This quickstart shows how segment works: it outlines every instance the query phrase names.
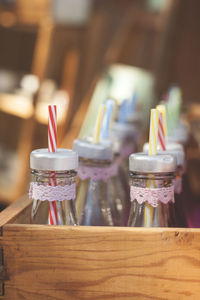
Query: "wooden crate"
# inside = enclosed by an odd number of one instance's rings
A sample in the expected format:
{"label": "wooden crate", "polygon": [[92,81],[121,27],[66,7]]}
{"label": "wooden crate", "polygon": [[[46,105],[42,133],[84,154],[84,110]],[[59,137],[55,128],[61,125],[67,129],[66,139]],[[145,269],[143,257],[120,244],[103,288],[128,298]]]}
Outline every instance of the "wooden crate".
{"label": "wooden crate", "polygon": [[1,236],[0,244],[1,248],[1,299],[12,300],[25,299],[29,300],[88,299],[178,299],[200,299],[200,229],[175,229],[155,228],[151,229],[137,228],[95,227],[78,227],[35,225],[26,224],[29,220],[31,205],[30,200],[22,199],[14,203],[0,214]]}

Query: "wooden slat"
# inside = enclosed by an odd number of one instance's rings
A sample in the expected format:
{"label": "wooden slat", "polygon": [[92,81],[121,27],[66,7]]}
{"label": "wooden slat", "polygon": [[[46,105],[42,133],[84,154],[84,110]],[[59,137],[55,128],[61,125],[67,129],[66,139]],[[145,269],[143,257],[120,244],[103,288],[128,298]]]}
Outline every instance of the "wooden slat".
{"label": "wooden slat", "polygon": [[65,56],[63,71],[61,87],[61,89],[66,90],[69,96],[69,106],[63,123],[61,127],[60,128],[58,136],[58,145],[60,145],[63,141],[64,136],[69,123],[71,118],[73,105],[73,101],[75,89],[75,85],[77,76],[79,62],[80,58],[80,54],[78,50],[74,47],[67,52]]}
{"label": "wooden slat", "polygon": [[52,40],[52,35],[55,27],[52,23],[50,19],[46,18],[40,24],[37,38],[35,47],[33,60],[32,63],[32,70],[31,70],[34,75],[38,76],[41,82],[45,78],[46,72],[46,66],[47,68],[49,54]]}
{"label": "wooden slat", "polygon": [[27,225],[15,225],[9,224],[4,226],[3,235],[4,259],[9,280],[5,280],[5,299],[25,299],[30,300],[41,299],[45,300],[72,299],[180,299],[199,299],[200,291],[200,258],[199,254],[200,244],[200,229],[159,229],[96,227],[78,227]]}
{"label": "wooden slat", "polygon": [[[65,136],[61,147],[72,147],[73,140],[78,137],[92,97],[94,91],[97,83],[108,66],[114,62],[118,61],[119,57],[132,26],[137,19],[139,13],[136,2],[127,1],[127,7],[123,1],[121,1],[117,4],[119,5],[117,10],[120,17],[115,16],[113,20],[110,20],[110,14],[108,9],[108,11],[104,9],[101,13],[93,16],[93,21],[89,27],[86,40],[87,48],[87,54],[85,60],[87,65],[82,76],[81,85],[84,85],[82,97],[79,97],[79,100],[82,99],[81,104],[75,101],[71,111],[74,116],[69,125],[70,127]],[[107,6],[115,8],[115,0]],[[80,93],[79,87],[77,92]]]}
{"label": "wooden slat", "polygon": [[0,213],[0,227],[8,223],[20,223],[24,224],[25,223],[29,223],[30,219],[30,211],[32,202],[29,198],[28,200],[28,195],[25,196],[21,198],[17,201],[13,203],[5,209]]}
{"label": "wooden slat", "polygon": [[82,124],[87,112],[90,102],[91,98],[99,78],[95,77],[91,86],[89,90],[88,94],[83,100],[79,108],[72,121],[70,128],[67,132],[61,145],[61,147],[68,148],[72,148],[73,146],[73,142],[78,136],[80,132]]}
{"label": "wooden slat", "polygon": [[39,24],[41,19],[43,19],[51,14],[51,2],[48,0],[36,0],[32,1],[20,0],[16,0],[16,13],[18,20],[18,22],[28,24]]}

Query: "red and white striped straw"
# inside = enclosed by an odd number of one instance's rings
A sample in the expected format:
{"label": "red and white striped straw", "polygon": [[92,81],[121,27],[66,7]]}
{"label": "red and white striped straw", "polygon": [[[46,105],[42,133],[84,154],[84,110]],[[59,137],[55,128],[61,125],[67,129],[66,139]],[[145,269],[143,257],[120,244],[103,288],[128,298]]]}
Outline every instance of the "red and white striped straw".
{"label": "red and white striped straw", "polygon": [[[48,151],[51,152],[56,152],[57,146],[57,114],[56,105],[49,105],[48,108]],[[50,225],[58,225],[57,209],[56,205],[56,201],[51,201],[53,202],[49,202],[49,221]],[[55,174],[53,171],[49,180],[49,184],[52,186],[56,186],[56,181]]]}
{"label": "red and white striped straw", "polygon": [[56,105],[49,105],[48,108],[48,151],[51,152],[56,152],[57,146],[57,114]]}
{"label": "red and white striped straw", "polygon": [[158,129],[158,139],[162,150],[166,150],[166,141],[164,129],[163,122],[163,118],[162,111],[161,113],[158,109],[159,122]]}

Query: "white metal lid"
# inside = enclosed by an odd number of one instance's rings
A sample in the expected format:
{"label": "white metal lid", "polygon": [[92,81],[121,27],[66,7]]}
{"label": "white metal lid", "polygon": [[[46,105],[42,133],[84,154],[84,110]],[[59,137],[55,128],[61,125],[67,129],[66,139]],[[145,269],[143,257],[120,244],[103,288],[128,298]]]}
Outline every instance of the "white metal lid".
{"label": "white metal lid", "polygon": [[42,149],[38,149],[31,152],[30,157],[30,167],[31,169],[42,170],[63,171],[76,169],[78,166],[78,154],[75,152],[69,149],[58,148],[56,152],[48,152],[48,148],[44,148]]}
{"label": "white metal lid", "polygon": [[176,157],[177,166],[182,166],[183,168],[185,159],[185,155],[184,151],[180,150],[182,151],[178,150],[167,150],[165,151],[159,151],[160,154],[166,154],[164,153],[168,154],[173,155]]}
{"label": "white metal lid", "polygon": [[[182,151],[184,152],[184,149],[182,145],[178,143],[173,142],[169,142],[168,144],[167,142],[166,149],[167,150]],[[146,154],[149,150],[149,143],[145,143],[143,146],[143,150]],[[158,151],[161,151],[162,150],[159,144],[158,145]]]}
{"label": "white metal lid", "polygon": [[77,139],[79,140],[74,140],[73,149],[75,151],[78,153],[79,157],[97,160],[112,160],[113,156],[112,149],[112,143],[108,141],[101,142],[97,144],[94,144],[86,140]]}
{"label": "white metal lid", "polygon": [[[158,149],[158,153],[163,154],[170,154],[176,156],[177,166],[182,166],[184,165],[185,155],[184,150],[182,145],[177,143],[169,143],[166,145],[166,149],[164,152],[161,148],[159,144]],[[145,143],[143,146],[143,152],[148,153],[149,149],[149,143]]]}
{"label": "white metal lid", "polygon": [[135,153],[130,155],[129,160],[129,170],[133,172],[154,173],[163,173],[174,172],[176,168],[176,159],[173,155],[165,154],[149,155],[146,153],[140,152],[142,153]]}

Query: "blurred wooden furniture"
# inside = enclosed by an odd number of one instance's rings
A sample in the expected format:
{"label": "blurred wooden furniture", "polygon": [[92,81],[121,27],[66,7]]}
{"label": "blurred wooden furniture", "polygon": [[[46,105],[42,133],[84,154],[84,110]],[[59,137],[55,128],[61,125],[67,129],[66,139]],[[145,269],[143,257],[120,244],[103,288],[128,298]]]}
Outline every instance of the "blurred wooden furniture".
{"label": "blurred wooden furniture", "polygon": [[[83,98],[81,99],[75,95],[74,103],[72,108],[73,120],[71,117],[71,122],[68,130],[62,144],[63,147],[72,147],[73,140],[78,136],[90,102],[93,93],[102,73],[103,73],[110,64],[119,60],[120,54],[131,28],[133,23],[137,20],[138,13],[137,1],[132,2],[130,1],[118,1],[116,8],[114,1],[108,3],[109,10],[108,11],[104,8],[97,10],[92,19],[86,36],[87,52],[85,55],[85,60],[88,65],[85,70],[82,70],[82,76],[83,82],[81,86],[81,94]],[[115,7],[116,15],[110,19],[110,11]]]}
{"label": "blurred wooden furniture", "polygon": [[[6,5],[0,4],[0,15],[1,37],[3,47],[1,47],[0,67],[16,70],[37,75],[40,80],[44,79],[51,43],[51,39],[53,28],[50,16],[50,0],[39,0],[31,1],[17,0],[12,4]],[[0,194],[0,199],[5,203],[9,203],[15,200],[26,191],[26,185],[28,177],[29,159],[29,155],[32,148],[32,142],[35,122],[34,119],[34,106],[29,99],[24,99],[23,103],[19,100],[24,97],[13,94],[0,94],[0,110],[5,114],[9,115],[11,121],[13,116],[18,119],[20,124],[18,133],[12,128],[13,134],[17,135],[16,165],[13,170],[14,176],[14,181],[9,187],[9,183],[5,188],[1,185]],[[5,128],[9,124],[4,124]]]}
{"label": "blurred wooden furniture", "polygon": [[[17,141],[15,158],[15,162],[14,166],[11,166],[11,170],[14,174],[14,178],[12,182],[7,182],[6,186],[1,186],[0,193],[0,197],[1,201],[8,204],[13,201],[20,197],[25,191],[26,186],[28,178],[27,174],[28,166],[29,155],[31,150],[32,144],[32,140],[34,129],[34,109],[33,105],[31,101],[25,97],[21,95],[5,94],[0,94],[0,112],[8,115],[10,120],[13,116],[19,123],[19,129],[12,128],[12,124],[5,124],[1,130],[6,130],[6,135],[10,136],[12,131],[17,136],[16,141]],[[1,176],[5,176],[2,173]]]}
{"label": "blurred wooden furniture", "polygon": [[0,240],[1,254],[1,299],[7,300],[16,299],[32,300],[63,299],[157,299],[199,299],[200,287],[199,283],[200,273],[199,253],[200,241],[200,229],[160,228],[128,228],[106,227],[79,227],[36,225],[29,225],[31,204],[30,200],[22,199],[14,203],[0,214],[1,235]]}
{"label": "blurred wooden furniture", "polygon": [[81,82],[75,95],[72,116],[76,113],[75,118],[71,119],[71,128],[70,126],[62,145],[70,148],[72,146],[73,136],[77,137],[80,131],[81,123],[86,115],[87,109],[89,105],[91,97],[98,81],[111,63],[124,63],[156,72],[158,65],[160,61],[159,57],[164,50],[163,47],[162,35],[166,30],[166,25],[173,9],[173,1],[168,1],[166,6],[159,12],[153,12],[147,8],[147,3],[144,1],[134,1],[124,0],[113,1],[95,1],[94,10],[86,35],[85,42],[85,66],[80,71]]}

